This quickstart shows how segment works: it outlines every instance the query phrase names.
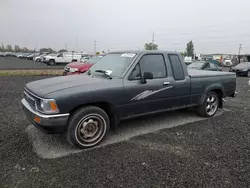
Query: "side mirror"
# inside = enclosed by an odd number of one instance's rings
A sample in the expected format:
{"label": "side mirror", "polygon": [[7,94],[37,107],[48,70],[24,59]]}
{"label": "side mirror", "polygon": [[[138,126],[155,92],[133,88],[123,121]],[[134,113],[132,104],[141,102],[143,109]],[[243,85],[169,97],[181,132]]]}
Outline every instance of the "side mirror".
{"label": "side mirror", "polygon": [[153,74],[150,72],[144,72],[143,77],[141,80],[142,85],[143,84],[147,83],[146,80],[149,79],[153,79]]}

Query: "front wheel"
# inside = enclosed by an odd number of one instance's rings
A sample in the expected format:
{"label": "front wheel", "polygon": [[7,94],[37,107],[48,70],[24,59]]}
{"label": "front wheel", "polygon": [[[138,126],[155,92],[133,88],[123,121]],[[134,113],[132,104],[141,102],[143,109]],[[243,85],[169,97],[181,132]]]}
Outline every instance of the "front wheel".
{"label": "front wheel", "polygon": [[103,140],[107,133],[109,129],[110,125],[110,121],[108,116],[104,110],[95,106],[88,106],[80,109],[75,112],[71,117],[68,124],[67,133],[66,131],[68,141],[72,146],[77,147],[81,149],[84,149],[96,146],[97,145]]}
{"label": "front wheel", "polygon": [[48,64],[52,66],[55,65],[55,61],[53,60],[49,60]]}
{"label": "front wheel", "polygon": [[206,97],[203,103],[203,104],[200,105],[197,109],[197,114],[203,117],[210,117],[214,116],[218,109],[219,105],[219,98],[217,93],[213,92],[209,92]]}

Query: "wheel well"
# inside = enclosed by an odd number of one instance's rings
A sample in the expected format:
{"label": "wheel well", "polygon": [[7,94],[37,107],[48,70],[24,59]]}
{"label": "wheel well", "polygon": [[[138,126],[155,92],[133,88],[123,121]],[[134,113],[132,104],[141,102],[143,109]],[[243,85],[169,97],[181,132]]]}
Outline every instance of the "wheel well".
{"label": "wheel well", "polygon": [[219,108],[222,108],[223,107],[223,103],[222,99],[223,97],[223,93],[221,89],[213,89],[215,90],[210,90],[212,91],[216,93],[217,93],[217,94],[219,98]]}
{"label": "wheel well", "polygon": [[80,105],[76,107],[70,111],[70,114],[72,114],[79,109],[86,106],[95,106],[100,108],[106,112],[110,120],[110,124],[111,128],[115,128],[117,123],[116,122],[115,114],[113,109],[113,105],[107,102],[95,102],[93,103],[89,103],[81,105]]}
{"label": "wheel well", "polygon": [[55,60],[53,59],[49,59],[49,61],[51,61],[55,62]]}

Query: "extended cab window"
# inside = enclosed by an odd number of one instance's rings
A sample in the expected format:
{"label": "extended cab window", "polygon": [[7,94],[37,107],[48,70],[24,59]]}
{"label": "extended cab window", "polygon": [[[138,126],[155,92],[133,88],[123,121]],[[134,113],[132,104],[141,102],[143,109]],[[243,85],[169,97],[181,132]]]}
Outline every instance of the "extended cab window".
{"label": "extended cab window", "polygon": [[179,55],[174,54],[170,54],[169,56],[168,54],[170,61],[171,65],[174,79],[177,80],[184,80],[185,78],[183,69],[182,64],[178,56]]}

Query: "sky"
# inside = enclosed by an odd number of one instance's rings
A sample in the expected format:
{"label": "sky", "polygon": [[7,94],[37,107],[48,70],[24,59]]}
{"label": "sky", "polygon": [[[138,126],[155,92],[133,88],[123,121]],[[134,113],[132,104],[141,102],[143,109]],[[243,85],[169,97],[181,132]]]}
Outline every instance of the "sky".
{"label": "sky", "polygon": [[93,52],[96,45],[96,51],[106,51],[143,49],[146,42],[152,42],[154,32],[154,43],[158,45],[161,50],[180,51],[185,51],[187,42],[191,40],[193,41],[196,53],[232,53],[237,54],[239,49],[239,44],[242,44],[241,53],[250,53],[250,0],[0,0],[0,43],[23,46],[33,49],[48,47],[58,50],[65,48],[69,50]]}

